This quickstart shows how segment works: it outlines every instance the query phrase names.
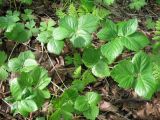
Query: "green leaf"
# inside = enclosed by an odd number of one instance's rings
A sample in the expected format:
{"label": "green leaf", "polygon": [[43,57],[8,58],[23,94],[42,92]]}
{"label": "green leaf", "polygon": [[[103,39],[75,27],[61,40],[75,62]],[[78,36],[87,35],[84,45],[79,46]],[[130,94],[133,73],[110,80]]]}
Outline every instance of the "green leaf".
{"label": "green leaf", "polygon": [[132,61],[135,67],[135,71],[137,74],[137,79],[136,83],[135,88],[136,93],[140,96],[142,96],[147,99],[150,99],[155,91],[156,89],[156,85],[155,80],[152,74],[152,67],[151,62],[149,56],[148,56],[144,53],[142,52],[138,52],[140,53],[137,53],[134,57]]}
{"label": "green leaf", "polygon": [[48,19],[45,21],[40,23],[40,28],[39,28],[41,32],[45,31],[52,32],[54,28],[53,25],[54,27],[56,23],[55,22],[53,19]]}
{"label": "green leaf", "polygon": [[21,0],[19,1],[25,4],[29,4],[28,5],[32,4],[32,0]]}
{"label": "green leaf", "polygon": [[82,65],[82,59],[80,53],[74,53],[73,62],[76,68],[77,67],[79,66]]}
{"label": "green leaf", "polygon": [[134,66],[130,61],[126,60],[123,60],[125,61],[121,61],[118,65],[115,66],[111,73],[111,75],[115,81],[119,83],[118,85],[123,88],[132,88],[134,81]]}
{"label": "green leaf", "polygon": [[89,110],[83,112],[83,114],[87,119],[91,120],[95,120],[99,113],[99,108],[96,106],[91,106]]}
{"label": "green leaf", "polygon": [[100,101],[101,98],[99,94],[94,92],[87,92],[86,96],[88,103],[92,106],[97,105]]}
{"label": "green leaf", "polygon": [[100,30],[97,34],[97,35],[100,40],[104,40],[107,41],[114,40],[117,36],[117,31],[118,33],[117,28],[117,27],[115,23],[114,23],[110,20],[106,20],[106,22],[105,27]]}
{"label": "green leaf", "polygon": [[114,0],[104,0],[104,4],[105,3],[108,5],[110,5],[114,3]]}
{"label": "green leaf", "polygon": [[51,35],[51,33],[47,31],[44,31],[39,34],[38,35],[37,40],[43,43],[48,43],[50,39]]}
{"label": "green leaf", "polygon": [[74,4],[72,3],[71,3],[68,8],[68,15],[70,16],[77,17],[78,16],[76,8]]}
{"label": "green leaf", "polygon": [[12,107],[15,107],[11,109],[16,109],[15,113],[19,113],[24,116],[27,117],[30,112],[33,112],[37,110],[38,108],[36,104],[33,100],[29,100],[25,99],[25,100],[18,101],[14,103]]}
{"label": "green leaf", "polygon": [[111,14],[111,12],[105,8],[100,7],[96,7],[95,9],[94,7],[92,14],[96,16],[101,20],[105,19],[105,18]]}
{"label": "green leaf", "polygon": [[155,28],[156,24],[152,19],[153,18],[147,18],[146,21],[146,26],[148,30],[151,30]]}
{"label": "green leaf", "polygon": [[32,75],[33,82],[33,86],[34,84],[36,89],[37,88],[41,90],[43,89],[50,83],[51,79],[51,78],[48,77],[48,71],[41,67],[36,67],[36,68],[32,70],[29,74],[30,74],[31,77]]}
{"label": "green leaf", "polygon": [[21,87],[18,82],[17,78],[16,78],[10,81],[10,90],[12,95],[15,100],[20,100],[22,96],[21,96],[23,91]]}
{"label": "green leaf", "polygon": [[25,24],[17,23],[10,32],[5,32],[6,37],[11,40],[21,43],[25,42],[29,40],[29,34],[28,30],[25,30],[24,25]]}
{"label": "green leaf", "polygon": [[5,62],[7,60],[7,56],[5,52],[1,51],[0,52],[0,57],[1,55],[0,60],[0,66],[2,66]]}
{"label": "green leaf", "polygon": [[66,29],[62,27],[57,27],[59,28],[55,28],[53,31],[53,34],[54,40],[62,40],[68,37],[69,37],[69,31]]}
{"label": "green leaf", "polygon": [[109,63],[112,63],[116,58],[117,57],[122,53],[123,49],[123,45],[120,39],[118,39],[118,38],[106,44],[101,47],[101,51],[102,55],[106,57],[107,58]]}
{"label": "green leaf", "polygon": [[97,29],[98,23],[99,22],[98,18],[90,14],[86,15],[84,15],[79,18],[78,25],[78,29],[81,30],[87,31],[88,33],[92,33],[93,32]]}
{"label": "green leaf", "polygon": [[96,63],[97,65],[97,63],[100,59],[100,51],[99,50],[94,48],[95,47],[91,47],[84,49],[84,50],[82,58],[83,63],[88,67],[93,67]]}
{"label": "green leaf", "polygon": [[81,73],[82,69],[80,65],[78,68],[76,68],[73,74],[73,78],[80,78],[81,77]]}
{"label": "green leaf", "polygon": [[23,68],[20,70],[23,71],[28,72],[32,70],[33,69],[38,66],[38,64],[36,60],[32,59],[26,59],[23,64]]}
{"label": "green leaf", "polygon": [[124,40],[121,41],[123,41],[123,45],[130,50],[134,51],[138,51],[143,48],[149,44],[149,40],[148,39],[143,33],[135,32],[135,33],[131,35],[126,37],[124,37],[120,38]]}
{"label": "green leaf", "polygon": [[[2,28],[2,29],[7,29],[6,31],[8,31],[8,32],[11,31],[18,21],[21,19],[19,19],[19,14],[17,14],[17,12],[12,13],[12,11],[9,11],[12,14],[6,15],[6,17],[0,17],[0,28]],[[16,13],[16,15],[14,13]],[[14,15],[13,14],[14,14]]]}
{"label": "green leaf", "polygon": [[130,19],[130,20],[122,22],[121,21],[118,25],[118,36],[128,36],[136,32],[138,25],[138,20],[136,19]]}
{"label": "green leaf", "polygon": [[37,35],[39,31],[39,30],[40,29],[36,28],[36,22],[35,24],[34,20],[32,20],[28,22],[25,24],[25,27],[29,29],[30,36],[29,34],[30,37],[34,36],[38,36]]}
{"label": "green leaf", "polygon": [[65,17],[61,19],[59,24],[60,26],[61,27],[66,28],[70,33],[70,34],[75,32],[76,30],[77,32],[78,26],[78,22],[76,18],[74,17],[69,16],[65,16]]}
{"label": "green leaf", "polygon": [[61,41],[53,40],[52,39],[48,42],[47,47],[47,48],[50,53],[54,53],[54,54],[58,55],[62,52],[64,45],[64,41]]}
{"label": "green leaf", "polygon": [[74,80],[72,83],[72,88],[76,89],[81,92],[82,92],[85,87],[84,82],[80,80]]}
{"label": "green leaf", "polygon": [[87,9],[89,11],[87,12],[92,12],[92,10],[94,6],[94,0],[81,0],[81,5]]}
{"label": "green leaf", "polygon": [[6,80],[8,76],[8,73],[4,66],[1,66],[0,69],[0,80]]}
{"label": "green leaf", "polygon": [[[35,59],[35,58],[34,54],[30,51],[24,51],[26,52],[21,52],[19,56],[17,57],[19,58],[14,58],[9,60],[8,64],[9,70],[13,72],[24,71],[29,71],[33,69],[38,65],[34,59]],[[30,60],[31,63],[29,63]]]}
{"label": "green leaf", "polygon": [[130,9],[132,9],[139,10],[147,4],[146,1],[147,0],[132,0],[132,1],[129,5]]}
{"label": "green leaf", "polygon": [[152,66],[151,61],[148,55],[142,52],[139,52],[133,57],[132,62],[126,61],[128,60],[119,63],[112,71],[112,77],[120,84],[118,85],[124,88],[130,88],[130,87],[134,88],[136,93],[140,96],[141,96],[146,99],[150,99],[155,91],[156,91],[157,87],[155,80],[152,73]]}
{"label": "green leaf", "polygon": [[33,15],[32,14],[33,11],[30,9],[25,9],[24,12],[24,14],[22,14],[22,19],[25,21],[29,21],[35,19],[35,16]]}
{"label": "green leaf", "polygon": [[101,78],[106,77],[110,75],[110,71],[107,63],[102,60],[100,60],[97,64],[93,66],[92,71],[92,72],[96,77],[100,77]]}
{"label": "green leaf", "polygon": [[77,48],[81,48],[89,46],[91,43],[92,38],[90,34],[87,32],[83,30],[79,30],[75,33],[77,34],[74,34],[72,38],[69,40],[72,42],[73,46]]}
{"label": "green leaf", "polygon": [[53,112],[49,120],[60,120],[61,118],[61,110],[55,110],[57,111]]}
{"label": "green leaf", "polygon": [[82,76],[82,80],[85,86],[96,81],[96,79],[95,78],[89,70],[88,70],[84,72]]}
{"label": "green leaf", "polygon": [[77,97],[77,98],[75,102],[74,108],[79,111],[81,112],[85,111],[89,109],[89,105],[87,100],[85,96],[81,96]]}

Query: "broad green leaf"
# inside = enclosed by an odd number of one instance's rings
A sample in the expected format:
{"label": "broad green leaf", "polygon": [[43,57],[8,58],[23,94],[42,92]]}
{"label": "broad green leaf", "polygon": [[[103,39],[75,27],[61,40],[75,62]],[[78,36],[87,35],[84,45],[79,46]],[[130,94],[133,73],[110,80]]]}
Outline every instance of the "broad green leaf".
{"label": "broad green leaf", "polygon": [[81,0],[81,5],[87,9],[89,11],[87,12],[92,12],[92,10],[94,6],[94,0]]}
{"label": "broad green leaf", "polygon": [[89,46],[91,43],[92,38],[90,34],[87,32],[83,30],[79,30],[75,33],[77,34],[74,34],[72,38],[69,40],[72,42],[73,46],[77,48],[81,48]]}
{"label": "broad green leaf", "polygon": [[22,60],[20,61],[25,61],[27,59],[35,59],[35,54],[34,56],[33,52],[29,51],[24,51],[26,52],[21,52],[18,57],[18,59]]}
{"label": "broad green leaf", "polygon": [[99,22],[98,18],[90,14],[86,15],[84,15],[79,18],[78,25],[78,30],[83,30],[89,32],[87,33],[92,33],[93,32],[97,29],[98,23]]}
{"label": "broad green leaf", "polygon": [[120,87],[129,88],[134,88],[136,93],[140,96],[141,96],[146,99],[150,99],[155,91],[157,90],[157,87],[156,82],[153,76],[152,71],[153,73],[151,61],[148,55],[143,52],[139,52],[133,57],[132,62],[130,62],[126,60],[119,63],[112,71],[112,77],[118,82]]}
{"label": "broad green leaf", "polygon": [[30,74],[31,77],[32,75],[33,83],[35,86],[35,88],[39,88],[40,90],[44,89],[50,82],[51,80],[52,79],[48,77],[48,71],[41,67],[36,67],[36,68],[32,70],[29,74]]}
{"label": "broad green leaf", "polygon": [[74,17],[68,16],[66,16],[60,20],[60,25],[59,23],[60,27],[66,28],[70,33],[73,33],[77,31],[78,27],[78,22],[76,18]]}
{"label": "broad green leaf", "polygon": [[50,32],[52,32],[54,28],[53,26],[55,26],[55,24],[56,24],[54,20],[50,19],[49,19],[45,21],[40,23],[40,28],[39,28],[41,32],[45,31]]}
{"label": "broad green leaf", "polygon": [[125,61],[121,61],[118,65],[115,66],[111,73],[111,75],[116,82],[118,82],[118,85],[123,88],[132,88],[134,81],[135,77],[134,79],[134,65],[129,61],[127,60],[123,60]]}
{"label": "broad green leaf", "polygon": [[137,51],[143,48],[147,45],[149,44],[149,40],[148,39],[144,34],[137,32],[129,36],[125,37],[123,37],[121,38],[123,42],[123,45],[130,50],[135,51]]}
{"label": "broad green leaf", "polygon": [[0,66],[2,66],[5,62],[7,58],[7,56],[5,52],[1,51],[0,52]]}
{"label": "broad green leaf", "polygon": [[[38,107],[42,107],[42,106],[44,103],[46,99],[50,98],[50,94],[48,90],[44,89],[45,90],[41,90],[35,87],[35,90],[33,87],[33,90],[31,92],[29,97],[27,97],[27,99],[30,98],[34,100]],[[33,91],[34,91],[34,92],[33,93]]]}
{"label": "broad green leaf", "polygon": [[18,16],[14,16],[10,15],[5,17],[0,17],[0,28],[4,29],[8,29],[6,31],[10,32],[16,24],[16,22],[20,21],[19,20],[19,17]]}
{"label": "broad green leaf", "polygon": [[14,109],[16,109],[15,113],[19,113],[24,116],[27,117],[31,111],[32,112],[33,112],[37,110],[38,108],[36,104],[33,100],[29,100],[25,99],[24,100],[18,101],[14,103],[12,107],[14,107]]}
{"label": "broad green leaf", "polygon": [[54,54],[58,55],[62,52],[64,45],[64,41],[52,40],[52,39],[48,42],[47,47],[47,48],[50,53],[54,53]]}
{"label": "broad green leaf", "polygon": [[[74,102],[78,96],[78,91],[75,89],[69,88],[71,89],[66,90],[63,95],[63,97],[64,97],[66,101],[70,101]],[[64,107],[64,109],[65,109],[65,108]]]}
{"label": "broad green leaf", "polygon": [[85,49],[84,50],[82,58],[83,63],[88,67],[93,67],[96,63],[97,65],[97,63],[100,59],[100,53],[99,49],[95,49],[94,47],[90,47]]}
{"label": "broad green leaf", "polygon": [[8,76],[8,73],[4,66],[1,66],[0,69],[0,80],[6,80]]}
{"label": "broad green leaf", "polygon": [[118,36],[127,36],[132,34],[136,32],[138,25],[138,20],[136,19],[130,19],[130,20],[122,22],[121,21],[118,25]]}
{"label": "broad green leaf", "polygon": [[143,74],[139,74],[136,82],[135,88],[135,92],[140,96],[144,97],[146,99],[151,99],[152,96],[155,91],[156,91],[157,87],[155,80],[152,74],[153,73],[141,73]]}
{"label": "broad green leaf", "polygon": [[115,0],[104,0],[104,4],[105,2],[108,6],[109,5],[113,4]]}
{"label": "broad green leaf", "polygon": [[85,111],[89,109],[89,105],[86,97],[84,96],[81,96],[77,97],[77,98],[75,102],[74,108],[79,111],[81,112]]}
{"label": "broad green leaf", "polygon": [[142,52],[138,52],[133,58],[132,61],[134,65],[134,68],[136,73],[147,73],[151,72],[152,68],[151,61],[149,57],[146,53]]}
{"label": "broad green leaf", "polygon": [[50,39],[51,35],[51,33],[47,31],[44,31],[39,34],[38,35],[37,40],[43,43],[48,43]]}
{"label": "broad green leaf", "polygon": [[28,30],[29,28],[29,35],[30,37],[35,36],[37,36],[39,32],[39,30],[36,26],[36,22],[35,24],[34,20],[30,20],[32,21],[26,22],[25,26]]}
{"label": "broad green leaf", "polygon": [[94,92],[88,92],[86,95],[87,100],[90,105],[92,106],[97,105],[100,101],[101,98],[99,94]]}
{"label": "broad green leaf", "polygon": [[96,81],[96,79],[95,78],[89,70],[88,70],[84,72],[82,76],[82,80],[85,86],[86,85],[87,85]]}
{"label": "broad green leaf", "polygon": [[30,71],[39,65],[38,64],[36,61],[37,60],[31,59],[26,59],[24,62],[23,67],[21,71],[29,72]]}
{"label": "broad green leaf", "polygon": [[69,31],[66,29],[62,27],[57,27],[59,28],[55,28],[53,31],[53,34],[54,40],[62,40],[68,37],[69,37]]}
{"label": "broad green leaf", "polygon": [[10,71],[15,72],[20,71],[23,67],[23,61],[19,60],[21,59],[15,58],[11,58],[13,59],[9,60],[8,65]]}
{"label": "broad green leaf", "polygon": [[87,119],[91,120],[95,120],[99,113],[99,108],[96,106],[91,106],[89,110],[83,112],[83,114]]}
{"label": "broad green leaf", "polygon": [[17,23],[10,32],[5,32],[6,37],[10,40],[11,40],[21,43],[25,42],[29,40],[29,34],[28,30],[25,29],[23,24],[19,23]]}
{"label": "broad green leaf", "polygon": [[72,113],[71,113],[67,111],[62,111],[62,116],[64,120],[72,120],[73,116]]}
{"label": "broad green leaf", "polygon": [[106,44],[101,47],[101,52],[103,56],[107,58],[109,63],[112,63],[116,58],[117,57],[122,53],[123,49],[123,45],[121,41],[122,40],[119,40],[118,38]]}
{"label": "broad green leaf", "polygon": [[72,88],[76,89],[81,92],[82,92],[85,87],[85,86],[82,80],[74,80],[72,83]]}
{"label": "broad green leaf", "polygon": [[132,60],[132,61],[134,65],[135,71],[137,75],[137,80],[135,85],[135,89],[136,93],[140,96],[142,96],[147,99],[150,99],[157,88],[156,87],[155,79],[154,78],[152,72],[152,66],[151,61],[149,57],[150,56],[146,56],[148,55],[142,52],[140,52],[136,54]]}
{"label": "broad green leaf", "polygon": [[22,14],[22,19],[25,21],[30,21],[36,18],[35,17],[32,13],[33,13],[33,10],[29,9],[25,9],[24,12],[24,14]]}
{"label": "broad green leaf", "polygon": [[147,0],[132,0],[132,1],[129,5],[130,9],[132,9],[139,10],[147,4],[146,1]]}
{"label": "broad green leaf", "polygon": [[21,96],[23,91],[21,87],[18,82],[17,78],[16,78],[10,81],[10,90],[12,95],[15,100],[20,100],[22,96]]}
{"label": "broad green leaf", "polygon": [[60,120],[61,118],[61,110],[55,110],[57,111],[53,112],[49,120]]}
{"label": "broad green leaf", "polygon": [[25,90],[23,89],[27,88],[32,87],[33,83],[33,81],[32,76],[28,73],[22,72],[17,79],[18,81],[19,86],[20,84],[21,89]]}
{"label": "broad green leaf", "polygon": [[93,66],[92,71],[92,72],[96,77],[100,77],[101,78],[106,77],[110,75],[110,71],[107,63],[102,60],[100,60],[97,64]]}
{"label": "broad green leaf", "polygon": [[110,20],[106,20],[105,28],[104,26],[97,34],[97,35],[100,40],[104,40],[107,41],[114,40],[117,36],[117,31],[118,33],[117,28],[117,27],[115,23],[114,23]]}
{"label": "broad green leaf", "polygon": [[[24,51],[26,52],[21,52],[19,56],[16,58],[10,59],[8,63],[9,70],[13,72],[22,71],[20,70],[25,71],[26,70],[27,71],[32,70],[35,66],[39,65],[35,63],[37,62],[34,60],[35,58],[34,54],[30,51]],[[28,61],[32,61],[32,64],[29,64]]]}

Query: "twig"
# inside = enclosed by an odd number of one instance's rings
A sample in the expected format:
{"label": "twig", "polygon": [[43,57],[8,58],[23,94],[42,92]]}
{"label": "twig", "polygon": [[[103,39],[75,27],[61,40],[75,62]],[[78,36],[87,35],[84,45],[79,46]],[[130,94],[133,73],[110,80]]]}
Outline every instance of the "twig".
{"label": "twig", "polygon": [[64,92],[64,90],[53,82],[53,81],[50,82],[60,90],[63,92]]}
{"label": "twig", "polygon": [[44,46],[45,51],[48,57],[50,62],[53,67],[53,68],[55,71],[58,77],[64,86],[66,89],[67,87],[64,83],[58,72],[51,59],[48,53],[49,52],[46,52],[47,51],[45,47]]}
{"label": "twig", "polygon": [[18,44],[17,41],[13,48],[8,58],[8,62],[9,61],[15,49]]}

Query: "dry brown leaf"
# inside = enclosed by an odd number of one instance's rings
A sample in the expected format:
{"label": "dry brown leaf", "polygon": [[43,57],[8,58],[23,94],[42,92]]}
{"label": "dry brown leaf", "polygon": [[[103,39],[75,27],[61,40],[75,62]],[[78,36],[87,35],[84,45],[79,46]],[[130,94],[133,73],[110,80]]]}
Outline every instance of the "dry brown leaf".
{"label": "dry brown leaf", "polygon": [[100,106],[100,110],[103,111],[113,112],[117,112],[118,108],[110,103],[111,102],[101,101]]}

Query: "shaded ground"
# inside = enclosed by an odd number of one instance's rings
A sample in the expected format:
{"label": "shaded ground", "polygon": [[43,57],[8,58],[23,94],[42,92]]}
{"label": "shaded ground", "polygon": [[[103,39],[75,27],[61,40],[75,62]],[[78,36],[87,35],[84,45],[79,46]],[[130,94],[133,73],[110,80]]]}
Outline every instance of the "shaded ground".
{"label": "shaded ground", "polygon": [[[151,101],[147,101],[143,100],[136,95],[133,90],[126,90],[119,88],[115,82],[110,78],[106,78],[102,80],[98,79],[96,83],[89,86],[85,89],[88,90],[99,91],[102,97],[102,100],[100,104],[100,108],[101,112],[97,119],[98,120],[160,120],[160,93],[155,94]],[[131,18],[138,17],[139,23],[139,30],[143,32],[151,39],[154,34],[154,30],[147,30],[145,22],[147,17],[152,17],[156,21],[160,15],[160,7],[155,4],[154,0],[150,1],[148,5],[141,10],[137,12],[129,10],[127,1],[123,0],[123,2],[117,2],[117,4],[108,8],[112,14],[110,17],[113,21],[117,21],[124,20]],[[26,44],[21,44],[17,46],[14,50],[13,56],[18,55],[20,51],[31,50],[35,52],[37,61],[48,70],[51,77],[55,80],[58,85],[61,85],[61,82],[56,74],[52,64],[48,58],[47,54],[42,50],[40,44],[35,41],[34,37],[33,40]],[[57,69],[60,76],[63,81],[67,84],[71,82],[70,72],[71,74],[74,69],[72,66],[64,66],[64,56],[67,54],[72,54],[72,51],[67,44],[63,53],[59,56],[50,55],[53,63]],[[2,99],[10,95],[8,81],[0,81],[0,120],[24,120],[24,118],[19,115],[15,116],[15,117],[10,113],[10,109],[8,104],[3,101]],[[55,13],[54,9],[55,3],[53,5],[49,2],[43,3],[38,0],[33,5],[28,7],[34,10],[34,13],[37,17],[37,24],[41,19],[49,17],[55,20],[57,19],[54,14]],[[4,42],[0,47],[0,49],[10,54],[12,50],[15,45],[16,44],[12,42],[6,41],[2,38]],[[37,116],[43,116],[47,113],[46,109],[48,105],[47,101],[43,108],[43,109],[30,115],[28,119],[32,120]],[[59,92],[53,85],[49,85],[50,92],[55,94],[59,94]],[[0,10],[0,14],[3,15],[5,11],[9,8],[8,4]],[[124,53],[120,58],[128,56],[133,55],[130,53]],[[79,118],[75,120],[84,120],[81,116]],[[149,53],[150,47],[146,48]],[[55,6],[61,6],[59,3]],[[11,78],[15,75],[11,75],[10,78]],[[23,5],[21,9],[25,8]]]}

